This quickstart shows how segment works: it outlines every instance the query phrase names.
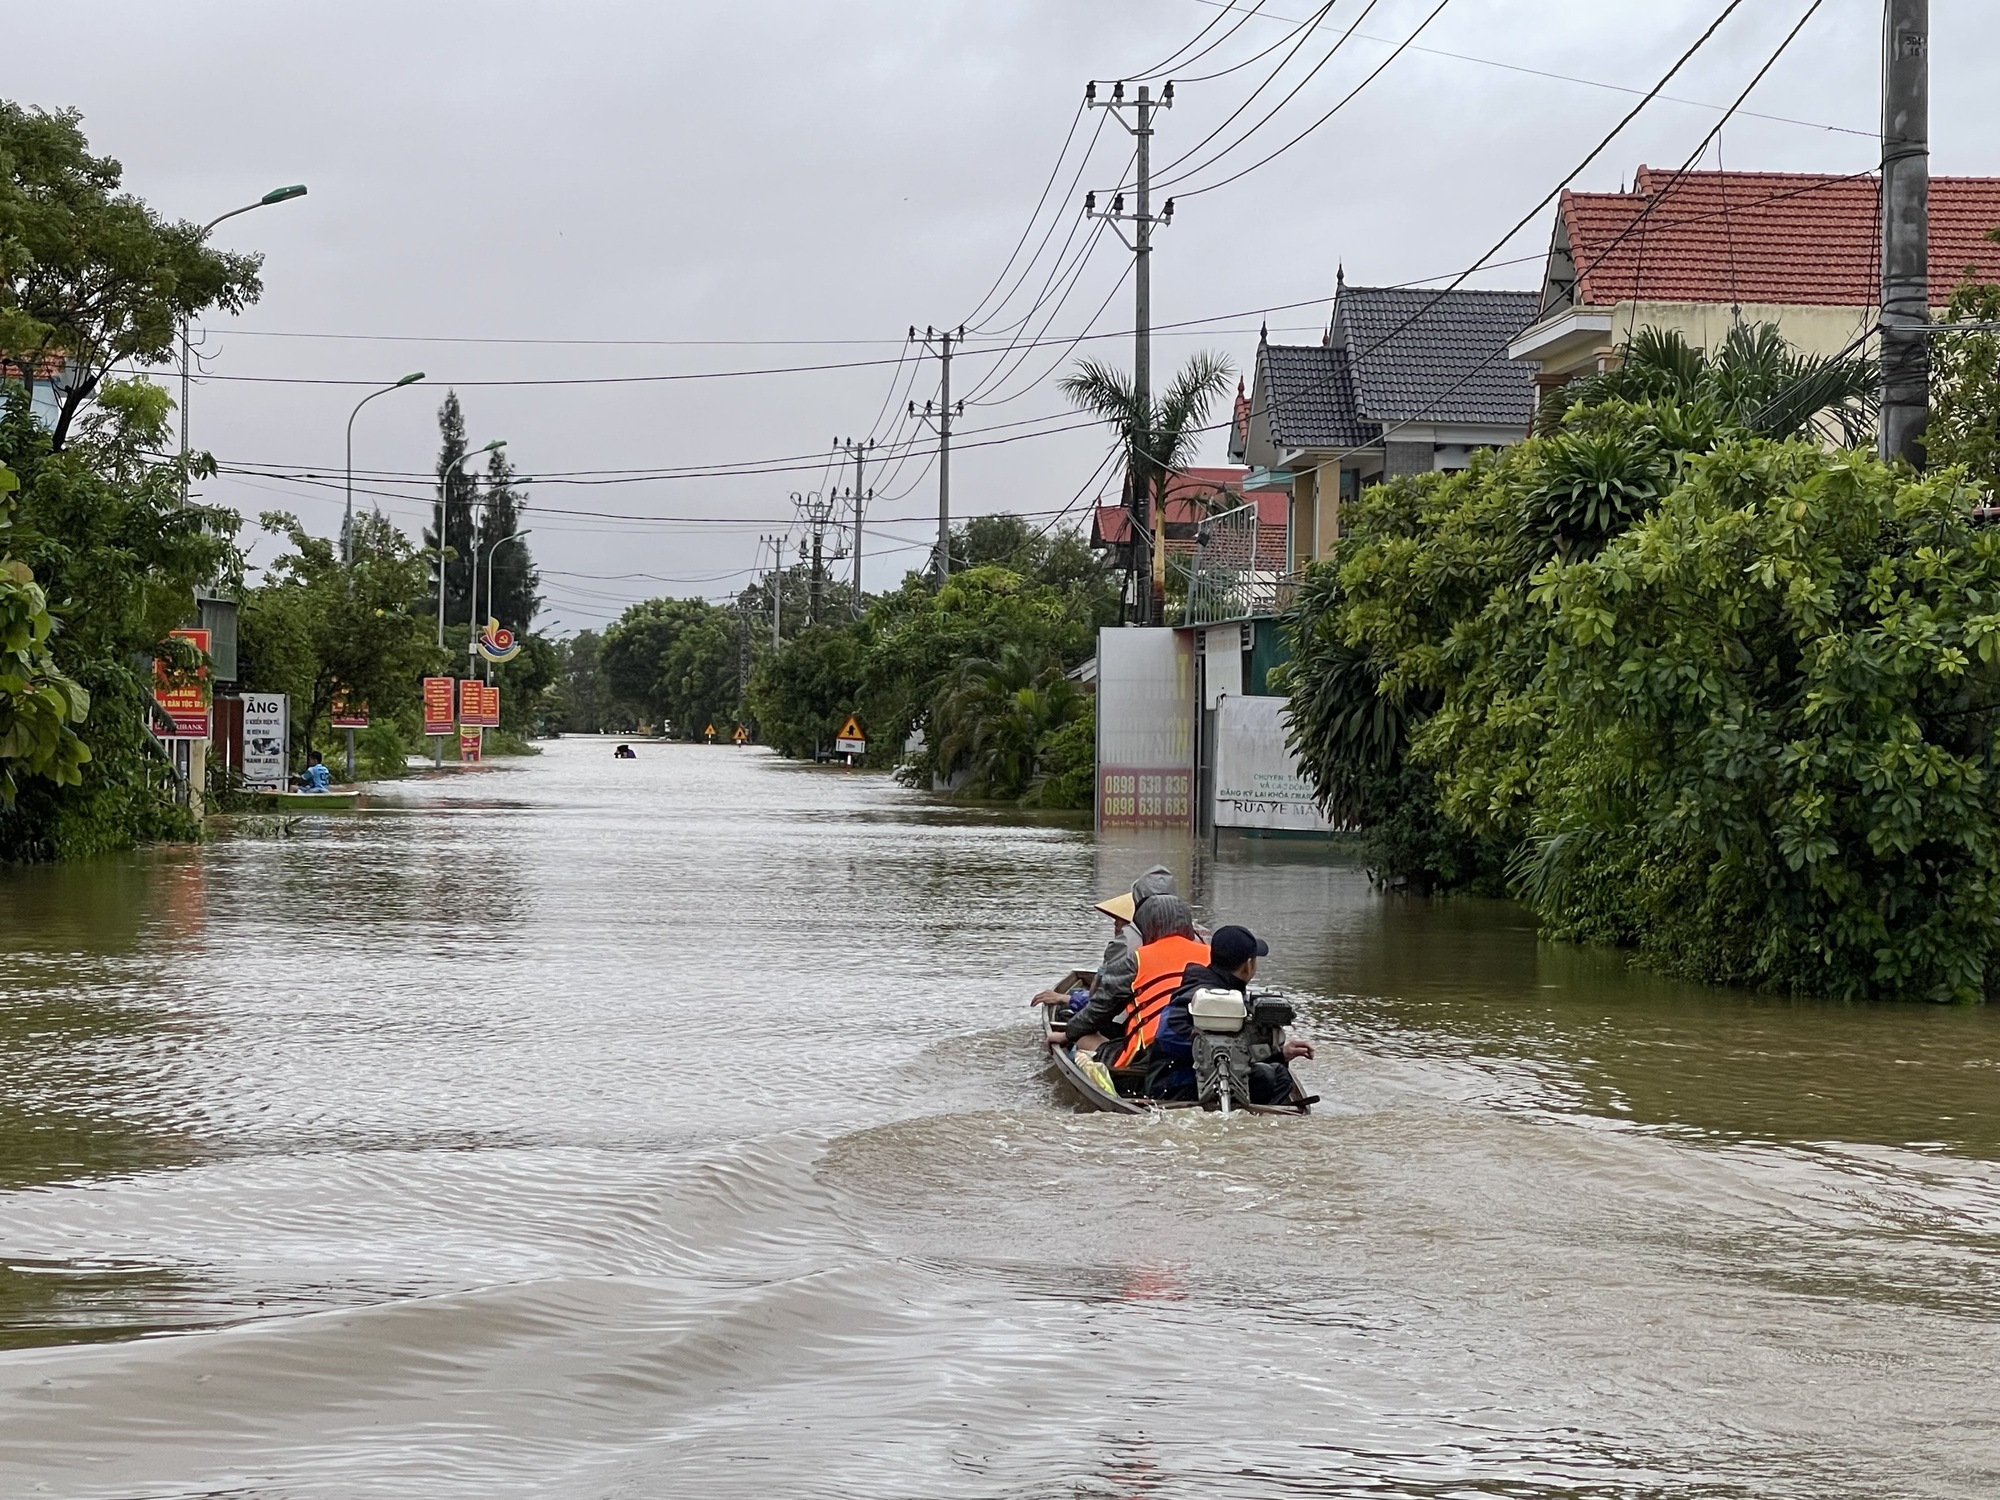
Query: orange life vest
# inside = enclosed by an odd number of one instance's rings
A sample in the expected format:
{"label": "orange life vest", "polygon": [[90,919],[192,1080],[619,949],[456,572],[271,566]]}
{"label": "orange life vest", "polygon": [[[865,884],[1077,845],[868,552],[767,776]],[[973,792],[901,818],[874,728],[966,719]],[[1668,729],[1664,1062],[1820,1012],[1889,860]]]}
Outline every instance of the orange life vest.
{"label": "orange life vest", "polygon": [[1133,984],[1133,1000],[1128,1010],[1125,1043],[1114,1065],[1120,1068],[1131,1067],[1142,1050],[1154,1040],[1173,997],[1180,986],[1185,971],[1189,964],[1206,965],[1210,960],[1209,946],[1196,940],[1175,935],[1160,938],[1139,948],[1137,972]]}

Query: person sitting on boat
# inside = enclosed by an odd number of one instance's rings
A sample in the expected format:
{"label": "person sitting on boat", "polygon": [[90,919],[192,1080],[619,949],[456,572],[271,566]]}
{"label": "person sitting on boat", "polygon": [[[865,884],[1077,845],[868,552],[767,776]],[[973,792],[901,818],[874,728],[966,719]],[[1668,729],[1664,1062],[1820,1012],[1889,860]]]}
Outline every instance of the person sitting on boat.
{"label": "person sitting on boat", "polygon": [[1138,908],[1155,896],[1176,894],[1172,870],[1157,864],[1136,878],[1130,890],[1096,904],[1098,909],[1114,920],[1114,933],[1101,958],[1089,999],[1064,1023],[1062,1040],[1069,1045],[1089,1036],[1116,1037],[1123,1034],[1117,1019],[1131,1002],[1141,940],[1135,919]]}
{"label": "person sitting on boat", "polygon": [[315,750],[308,752],[306,767],[297,778],[298,789],[303,792],[323,793],[331,789],[331,772],[324,764],[322,754]]}
{"label": "person sitting on boat", "polygon": [[1152,1070],[1168,1058],[1156,1049],[1166,1012],[1189,969],[1207,966],[1211,960],[1210,946],[1198,937],[1190,909],[1177,896],[1159,895],[1141,904],[1135,918],[1142,942],[1123,1036],[1101,1047],[1097,1056],[1115,1071]]}
{"label": "person sitting on boat", "polygon": [[[1195,992],[1207,989],[1230,989],[1246,995],[1257,972],[1258,960],[1269,953],[1268,944],[1240,925],[1217,927],[1210,940],[1210,957],[1207,965],[1189,967],[1168,1006],[1155,1041],[1146,1088],[1147,1097],[1166,1099],[1193,1099],[1198,1095],[1193,1052],[1195,1031],[1188,1007]],[[1288,1040],[1275,1047],[1253,1039],[1250,1069],[1250,1103],[1279,1104],[1291,1100],[1293,1089],[1290,1061],[1315,1057],[1310,1043]]]}

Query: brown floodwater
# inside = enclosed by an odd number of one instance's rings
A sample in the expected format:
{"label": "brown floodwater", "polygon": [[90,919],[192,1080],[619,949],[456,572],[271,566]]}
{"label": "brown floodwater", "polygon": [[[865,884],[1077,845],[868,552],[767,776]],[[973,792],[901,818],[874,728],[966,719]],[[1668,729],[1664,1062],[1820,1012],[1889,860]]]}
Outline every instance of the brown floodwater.
{"label": "brown floodwater", "polygon": [[880,777],[787,765],[759,751],[644,746],[635,762],[579,739],[527,760],[393,787],[361,814],[72,868],[0,872],[0,1496],[153,1497],[1147,1497],[1975,1497],[2000,1490],[2000,1010],[1821,1004],[1689,988],[1631,972],[1617,956],[1548,947],[1508,903],[1384,898],[1352,864],[1273,841],[1180,869],[1205,919],[1246,921],[1272,942],[1264,976],[1292,990],[1319,1057],[1300,1069],[1325,1102],[1310,1119],[1076,1114],[1032,1048],[1028,994],[1099,951],[1106,925],[1086,908],[1165,851],[937,805]]}

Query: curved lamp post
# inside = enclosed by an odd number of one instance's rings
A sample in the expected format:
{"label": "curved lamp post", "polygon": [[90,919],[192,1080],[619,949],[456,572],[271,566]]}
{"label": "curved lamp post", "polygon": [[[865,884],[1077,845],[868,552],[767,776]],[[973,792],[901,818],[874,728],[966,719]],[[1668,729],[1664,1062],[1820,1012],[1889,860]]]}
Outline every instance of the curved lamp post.
{"label": "curved lamp post", "polygon": [[[486,598],[490,612],[493,581],[494,562],[500,549],[509,543],[519,541],[531,534],[531,531],[518,531],[500,539],[488,550]],[[475,587],[472,612],[472,632],[468,647],[469,656],[476,655],[478,634],[478,595]],[[487,681],[491,679],[491,662],[488,662],[484,674]],[[477,563],[477,545],[475,540],[475,584]]]}
{"label": "curved lamp post", "polygon": [[[441,651],[445,645],[445,535],[448,516],[449,478],[469,458],[494,452],[505,446],[505,440],[494,440],[481,448],[464,454],[440,476],[441,491],[438,507],[437,548],[437,646]],[[473,584],[472,593],[477,597],[476,552],[475,547]]]}
{"label": "curved lamp post", "polygon": [[[181,502],[184,507],[189,499],[186,465],[190,449],[189,411],[191,362],[191,314],[183,317],[181,336],[182,369],[181,375],[180,436],[180,456],[182,461]],[[308,190],[303,183],[272,189],[256,201],[220,215],[203,226],[200,234],[204,240],[215,227],[225,220],[257,209],[305,196]]]}
{"label": "curved lamp post", "polygon": [[352,440],[354,421],[362,407],[377,397],[424,380],[425,372],[412,372],[391,384],[370,392],[355,405],[346,427],[346,502],[341,537],[341,555],[343,564],[352,564],[353,483]]}

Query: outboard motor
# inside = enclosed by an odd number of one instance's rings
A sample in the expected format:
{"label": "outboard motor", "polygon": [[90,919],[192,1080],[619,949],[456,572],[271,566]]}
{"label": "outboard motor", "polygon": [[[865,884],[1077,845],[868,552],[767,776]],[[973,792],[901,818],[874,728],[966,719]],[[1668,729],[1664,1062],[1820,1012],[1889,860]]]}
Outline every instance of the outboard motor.
{"label": "outboard motor", "polygon": [[1296,1011],[1282,996],[1268,993],[1250,995],[1228,988],[1204,988],[1190,995],[1189,1014],[1195,1031],[1193,1053],[1199,1100],[1218,1102],[1222,1113],[1229,1114],[1236,1102],[1251,1103],[1251,1066],[1260,1054],[1270,1056],[1282,1050],[1284,1029],[1296,1020]]}
{"label": "outboard motor", "polygon": [[1231,1112],[1234,1099],[1249,1100],[1250,1057],[1247,1030],[1249,1011],[1244,994],[1232,988],[1203,988],[1191,994],[1188,1009],[1194,1032],[1193,1051],[1198,1097],[1202,1102],[1217,1100],[1224,1115]]}

